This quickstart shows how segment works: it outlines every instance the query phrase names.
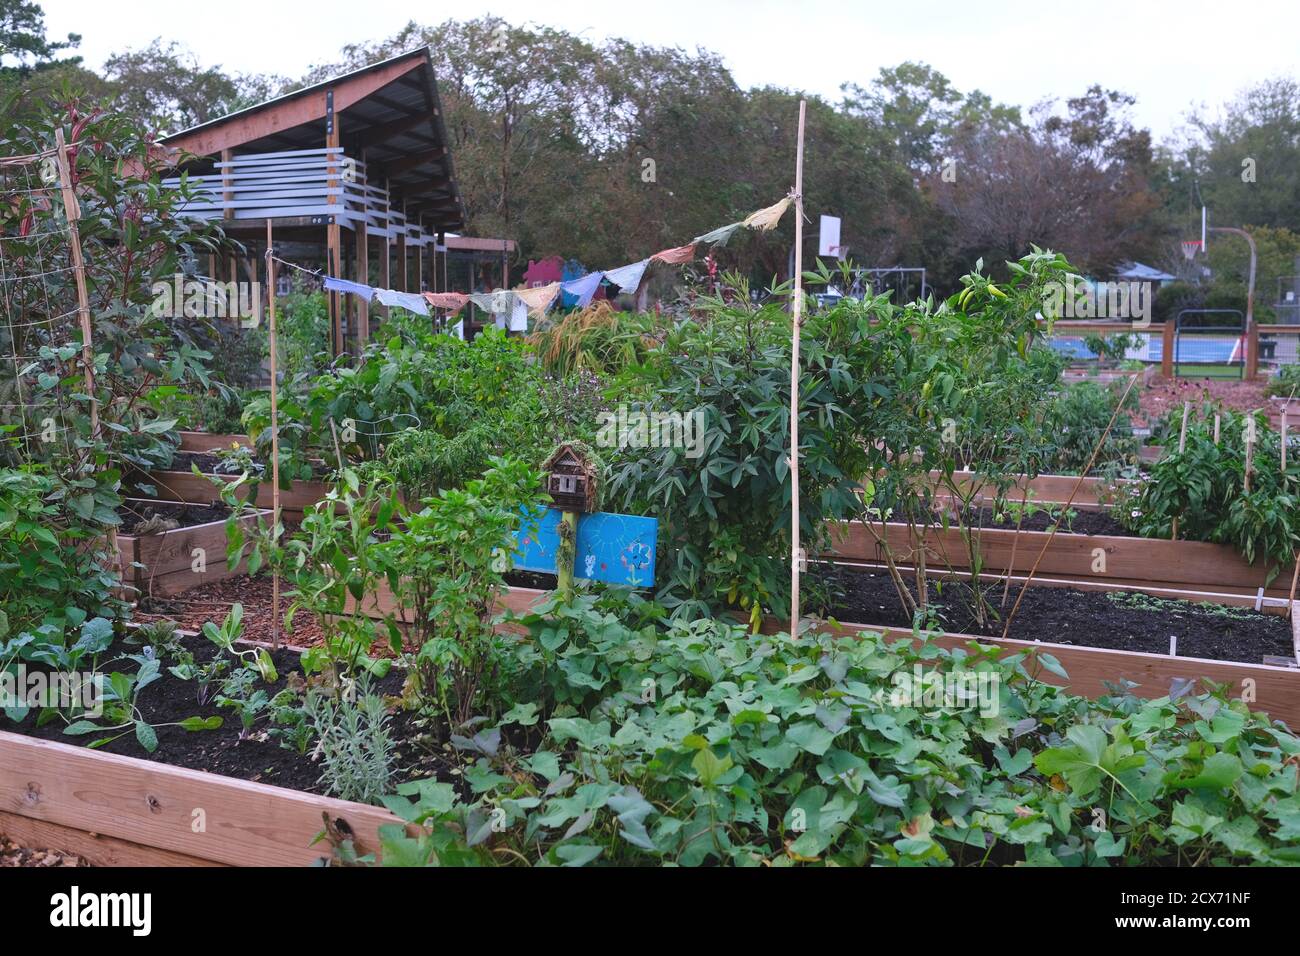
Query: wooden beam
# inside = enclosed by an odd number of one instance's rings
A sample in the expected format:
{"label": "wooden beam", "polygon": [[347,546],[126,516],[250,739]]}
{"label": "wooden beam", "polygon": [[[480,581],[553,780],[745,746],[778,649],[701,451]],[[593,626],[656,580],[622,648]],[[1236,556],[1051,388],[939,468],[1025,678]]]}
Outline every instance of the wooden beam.
{"label": "wooden beam", "polygon": [[[342,243],[341,228],[335,216],[331,216],[326,228],[327,262],[326,274],[336,278],[342,278]],[[343,298],[340,294],[332,292],[327,294],[328,301],[333,355],[337,357],[345,351],[342,327]],[[325,148],[338,148],[340,141],[341,119],[336,110],[331,126],[326,131]],[[327,180],[327,189],[335,195],[342,189],[341,171],[336,161],[329,166],[330,175]]]}
{"label": "wooden beam", "polygon": [[[1193,590],[1255,591],[1264,584],[1268,571],[1263,563],[1252,565],[1230,546],[1205,542],[1067,533],[1053,535],[1039,569],[1043,574],[1117,582],[1146,581],[1186,587]],[[1028,572],[1049,537],[1048,532],[1020,531],[1005,529],[985,529],[979,532],[979,546],[984,568],[989,571]],[[820,559],[877,562],[885,558],[875,537],[859,520],[832,526],[832,550],[818,555]],[[926,535],[927,565],[968,569],[967,547],[959,529],[930,528]],[[905,562],[915,546],[907,525],[893,522],[884,525],[884,535],[897,561]],[[1289,565],[1264,592],[1269,596],[1284,596],[1291,574]],[[882,534],[880,523],[872,525],[876,534]]]}
{"label": "wooden beam", "polygon": [[[322,121],[326,115],[326,89],[313,88],[249,111],[233,115],[229,119],[165,139],[164,145],[200,156],[207,156],[309,123]],[[372,95],[400,78],[425,67],[428,62],[427,56],[399,60],[379,69],[356,76],[342,78],[329,86],[334,93],[334,108],[337,128],[338,114]]]}
{"label": "wooden beam", "polygon": [[330,853],[327,845],[311,845],[323,826],[322,815],[344,820],[356,835],[362,853],[378,850],[378,826],[399,822],[395,816],[380,808],[58,743],[0,731],[0,807],[11,814],[94,833],[145,846],[225,864],[249,866],[302,866]]}
{"label": "wooden beam", "polygon": [[24,847],[58,850],[81,857],[92,866],[107,867],[214,867],[225,865],[198,857],[161,849],[92,832],[80,828],[27,817],[20,814],[0,810],[0,831]]}

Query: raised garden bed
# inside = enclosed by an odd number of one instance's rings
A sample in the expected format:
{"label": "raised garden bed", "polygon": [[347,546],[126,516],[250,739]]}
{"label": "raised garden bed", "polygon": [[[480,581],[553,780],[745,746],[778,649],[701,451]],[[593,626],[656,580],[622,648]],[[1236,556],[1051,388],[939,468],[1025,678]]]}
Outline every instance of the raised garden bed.
{"label": "raised garden bed", "polygon": [[237,445],[253,448],[253,443],[247,434],[220,433],[212,433],[197,431],[187,431],[183,430],[179,432],[180,442],[179,450],[183,452],[211,453],[219,449],[228,449]]}
{"label": "raised garden bed", "polygon": [[[231,481],[233,476],[208,474],[196,475],[188,471],[153,471],[144,476],[143,482],[152,485],[158,498],[162,500],[202,504],[209,504],[221,498],[211,479]],[[283,516],[290,520],[301,518],[303,511],[323,499],[332,487],[328,482],[313,480],[294,480],[288,488],[280,490],[280,505]],[[269,478],[259,483],[255,504],[261,508],[270,508],[272,504],[272,488]],[[239,492],[247,500],[247,486]]]}
{"label": "raised garden bed", "polygon": [[[165,595],[176,594],[205,582],[227,578],[238,571],[228,566],[226,523],[229,512],[221,503],[204,505],[128,499],[122,510],[123,526],[117,537],[123,583],[136,589],[142,595]],[[255,515],[240,518],[242,524],[251,525],[256,519]]]}
{"label": "raised garden bed", "polygon": [[[1178,655],[1203,659],[1261,663],[1265,657],[1293,658],[1291,623],[1283,616],[1255,612],[1249,609],[1154,598],[1134,592],[1082,591],[1068,587],[1033,587],[1026,593],[1008,636],[1021,640],[1168,655],[1174,637]],[[887,573],[862,568],[838,567],[820,569],[809,584],[826,591],[823,613],[838,619],[909,628],[911,618],[901,605]],[[947,630],[984,637],[1001,636],[1003,621],[997,618],[981,630],[964,598],[970,592],[968,583],[952,580],[931,583],[929,598]],[[1011,585],[1004,613],[1015,603],[1021,585]],[[995,608],[1000,606],[1002,587],[994,587],[989,597]]]}
{"label": "raised garden bed", "polygon": [[[1047,544],[1037,572],[1047,577],[1068,578],[1106,582],[1117,588],[1140,587],[1146,584],[1203,592],[1217,592],[1257,595],[1262,587],[1264,596],[1287,599],[1293,569],[1288,565],[1266,585],[1268,574],[1263,562],[1252,565],[1230,546],[1209,543],[1059,532],[1049,538],[1049,532],[985,529],[978,535],[986,572],[1028,573]],[[861,522],[841,522],[833,531],[832,549],[819,557],[832,561],[878,563],[884,560],[883,548]],[[966,546],[958,529],[931,528],[925,539],[928,567],[967,570]],[[876,533],[885,537],[897,560],[904,563],[912,547],[908,526],[892,522],[873,526]]]}

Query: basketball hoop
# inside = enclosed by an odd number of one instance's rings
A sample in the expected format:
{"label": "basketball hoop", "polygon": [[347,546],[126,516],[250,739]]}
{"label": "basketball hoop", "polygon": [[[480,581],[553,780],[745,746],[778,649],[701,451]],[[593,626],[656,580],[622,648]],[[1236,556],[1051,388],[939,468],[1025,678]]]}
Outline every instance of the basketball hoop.
{"label": "basketball hoop", "polygon": [[1187,261],[1193,261],[1198,251],[1201,251],[1202,244],[1200,240],[1185,240],[1181,242],[1182,253]]}

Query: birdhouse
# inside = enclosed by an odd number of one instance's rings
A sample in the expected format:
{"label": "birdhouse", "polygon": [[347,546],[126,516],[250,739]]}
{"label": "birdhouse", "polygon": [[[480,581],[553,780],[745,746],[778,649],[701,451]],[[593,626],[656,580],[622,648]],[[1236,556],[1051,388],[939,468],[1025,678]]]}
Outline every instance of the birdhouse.
{"label": "birdhouse", "polygon": [[546,489],[558,509],[565,511],[590,512],[595,511],[597,489],[596,466],[582,449],[570,444],[561,444],[543,464],[543,470],[546,475]]}

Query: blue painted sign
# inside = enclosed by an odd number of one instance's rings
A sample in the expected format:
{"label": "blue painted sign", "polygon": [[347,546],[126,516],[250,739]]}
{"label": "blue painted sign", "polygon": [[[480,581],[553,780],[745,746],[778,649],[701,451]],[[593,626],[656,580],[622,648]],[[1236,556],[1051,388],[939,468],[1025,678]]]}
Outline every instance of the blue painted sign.
{"label": "blue painted sign", "polygon": [[[579,578],[641,588],[651,588],[654,584],[657,526],[656,518],[598,512],[579,515],[578,522],[574,576]],[[513,566],[517,569],[555,574],[559,538],[558,529],[561,513],[558,509],[547,508],[540,515],[534,514],[535,528],[526,528],[517,534]]]}

